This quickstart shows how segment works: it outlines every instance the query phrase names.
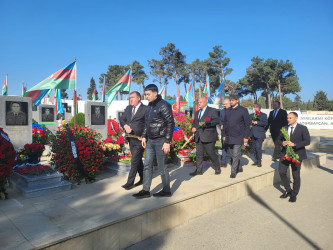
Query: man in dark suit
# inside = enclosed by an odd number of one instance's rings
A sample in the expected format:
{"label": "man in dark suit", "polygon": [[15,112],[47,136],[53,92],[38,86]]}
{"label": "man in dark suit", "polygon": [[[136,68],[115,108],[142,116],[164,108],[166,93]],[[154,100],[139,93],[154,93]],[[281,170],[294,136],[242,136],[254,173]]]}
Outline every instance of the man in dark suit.
{"label": "man in dark suit", "polygon": [[[145,114],[147,107],[141,103],[141,97],[139,92],[135,91],[130,94],[130,105],[126,107],[124,114],[120,119],[120,124],[125,130],[127,134],[131,135],[135,135],[140,137],[143,131],[145,124]],[[128,177],[127,183],[121,186],[127,190],[129,190],[136,186],[141,185],[143,181],[143,164],[142,160],[144,149],[141,144],[141,141],[136,138],[128,138],[128,139],[132,156],[131,161],[131,168]],[[134,184],[135,177],[138,172],[140,178],[139,182]]]}
{"label": "man in dark suit", "polygon": [[241,147],[243,143],[247,143],[250,135],[250,129],[251,119],[247,109],[243,107],[238,104],[239,100],[238,94],[232,94],[230,97],[231,108],[227,109],[225,114],[223,128],[222,132],[223,140],[227,142],[227,147],[230,153],[232,159],[232,163],[231,172],[230,178],[235,178],[238,172],[243,172],[243,168],[240,165],[241,151]]}
{"label": "man in dark suit", "polygon": [[[290,196],[289,202],[296,202],[296,197],[299,192],[300,188],[300,174],[301,164],[303,160],[308,158],[304,147],[310,145],[310,135],[307,127],[297,123],[298,118],[298,114],[295,112],[290,112],[287,117],[289,125],[285,127],[288,132],[289,137],[291,141],[286,141],[281,132],[278,138],[278,143],[283,147],[281,152],[283,155],[280,160],[279,165],[279,173],[282,181],[285,187],[286,191],[280,198],[286,198]],[[300,165],[282,159],[286,152],[287,145],[293,148],[294,151],[297,155],[298,153]],[[287,170],[290,164],[291,165],[293,180],[293,189],[291,189],[290,184],[289,178],[287,176]]]}
{"label": "man in dark suit", "polygon": [[[221,131],[223,130],[223,126],[225,114],[227,109],[230,108],[230,100],[229,98],[225,98],[223,101],[223,106],[225,107],[221,110],[220,115],[220,123]],[[221,138],[222,144],[222,155],[221,166],[223,167],[227,167],[227,150],[226,143],[223,139],[223,137]]]}
{"label": "man in dark suit", "polygon": [[216,127],[219,123],[219,119],[217,110],[213,108],[207,106],[207,102],[206,98],[199,98],[198,104],[200,109],[196,112],[192,127],[192,132],[195,133],[196,151],[196,170],[189,175],[193,176],[198,175],[202,175],[202,166],[204,151],[205,149],[215,168],[215,174],[221,174],[220,166],[219,162],[218,157],[215,152],[215,144],[218,138]]}
{"label": "man in dark suit", "polygon": [[272,158],[273,161],[277,161],[280,157],[281,147],[278,142],[277,139],[279,137],[281,128],[288,125],[287,118],[287,113],[284,109],[280,109],[280,102],[276,100],[273,104],[273,110],[270,112],[268,120],[268,124],[266,128],[266,131],[269,127],[270,129],[271,136],[275,146],[274,151]]}
{"label": "man in dark suit", "polygon": [[262,146],[263,142],[266,137],[265,133],[266,133],[265,127],[266,127],[268,123],[267,116],[266,114],[261,112],[261,105],[259,104],[255,104],[254,106],[254,110],[255,110],[254,114],[251,114],[252,125],[251,126],[251,130],[250,134],[251,134],[253,153],[256,160],[255,161],[253,165],[257,165],[258,167],[262,167]]}

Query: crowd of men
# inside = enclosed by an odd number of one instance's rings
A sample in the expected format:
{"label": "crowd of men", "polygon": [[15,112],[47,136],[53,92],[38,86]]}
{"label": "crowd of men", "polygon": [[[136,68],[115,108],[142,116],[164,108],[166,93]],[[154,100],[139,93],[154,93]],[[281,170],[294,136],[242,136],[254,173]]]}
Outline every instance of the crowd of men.
{"label": "crowd of men", "polygon": [[[221,168],[227,167],[228,153],[230,157],[231,171],[230,178],[236,178],[238,173],[243,172],[243,168],[241,164],[242,146],[247,145],[251,139],[254,166],[262,167],[262,146],[266,136],[266,131],[269,129],[274,145],[274,150],[272,161],[279,161],[279,173],[286,190],[280,198],[289,198],[289,202],[295,202],[300,188],[300,173],[301,165],[283,160],[287,146],[292,147],[295,153],[299,155],[300,164],[306,157],[305,146],[310,145],[310,137],[307,127],[297,123],[298,115],[295,111],[288,114],[285,110],[281,109],[278,101],[273,102],[273,109],[270,113],[268,119],[266,114],[262,112],[260,104],[255,104],[253,114],[249,114],[248,110],[239,104],[239,98],[237,94],[232,94],[229,98],[225,98],[223,102],[224,107],[220,112],[216,109],[208,106],[206,98],[200,98],[198,102],[199,110],[195,113],[192,128],[196,145],[196,157],[195,171],[190,173],[190,176],[203,175],[203,160],[205,151],[213,164],[216,176],[221,174]],[[140,93],[135,91],[130,94],[130,104],[125,110],[125,114],[120,118],[120,123],[128,135],[133,135],[128,138],[130,149],[132,155],[131,166],[127,181],[122,187],[127,190],[143,184],[142,190],[132,196],[138,199],[151,197],[150,190],[153,171],[153,163],[156,156],[158,171],[162,180],[163,189],[152,195],[156,197],[171,197],[170,178],[166,163],[166,159],[169,152],[175,124],[170,104],[161,98],[156,85],[150,83],[144,90],[145,96],[149,103],[147,107],[142,103]],[[218,139],[217,125],[221,128],[222,154],[221,164],[215,150],[215,144]],[[291,188],[287,174],[288,166],[291,165],[293,180],[293,188]],[[288,131],[289,141],[284,138],[280,130],[284,127]],[[141,179],[134,184],[137,173]],[[145,151],[144,161],[141,160]]]}

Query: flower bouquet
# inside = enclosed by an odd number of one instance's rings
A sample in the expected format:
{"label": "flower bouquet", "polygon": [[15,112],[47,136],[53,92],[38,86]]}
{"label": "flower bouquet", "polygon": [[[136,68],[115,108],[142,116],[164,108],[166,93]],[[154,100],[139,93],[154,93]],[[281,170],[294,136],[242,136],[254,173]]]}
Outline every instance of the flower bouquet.
{"label": "flower bouquet", "polygon": [[203,119],[205,120],[204,121],[200,121],[199,124],[200,127],[206,127],[207,123],[210,122],[211,119],[208,117]]}
{"label": "flower bouquet", "polygon": [[[27,157],[27,161],[30,163],[36,163],[40,162],[40,158],[42,155],[45,148],[44,144],[38,143],[34,143],[30,144],[25,144],[24,147],[24,152]],[[19,154],[21,157],[22,152],[20,152]]]}
{"label": "flower bouquet", "polygon": [[252,149],[252,145],[251,136],[250,138],[249,136],[248,141],[249,142],[242,144],[241,148],[243,155],[244,153],[248,155],[249,155]]}
{"label": "flower bouquet", "polygon": [[56,172],[50,167],[50,166],[38,164],[32,164],[26,163],[28,164],[18,165],[13,168],[13,171],[19,174],[29,176],[37,176],[51,174]]}
{"label": "flower bouquet", "polygon": [[[283,156],[282,160],[285,161],[292,163],[296,165],[300,165],[301,164],[299,160],[299,155],[294,152],[293,148],[288,145],[286,145],[286,152],[285,156]],[[285,140],[286,141],[290,141],[289,134],[288,136],[288,132],[284,127],[283,129],[282,127],[281,132]]]}
{"label": "flower bouquet", "polygon": [[16,153],[7,133],[4,132],[2,128],[0,128],[0,199],[3,200],[8,198],[8,193],[7,195],[5,186],[8,181],[12,168],[15,166],[16,162],[15,157],[16,159]]}
{"label": "flower bouquet", "polygon": [[33,143],[47,144],[47,136],[44,127],[43,127],[37,123],[32,123],[32,129]]}
{"label": "flower bouquet", "polygon": [[[97,172],[104,164],[103,143],[100,139],[100,137],[97,133],[90,129],[82,126],[70,126],[66,125],[58,131],[55,138],[53,139],[51,147],[52,155],[51,162],[55,165],[55,169],[64,174],[64,179],[76,181],[80,184],[81,180],[85,179],[86,183],[94,180]],[[74,137],[74,141],[70,141],[69,137],[71,133]]]}
{"label": "flower bouquet", "polygon": [[255,112],[252,118],[253,121],[258,121],[261,115],[260,111],[256,110],[255,111]]}

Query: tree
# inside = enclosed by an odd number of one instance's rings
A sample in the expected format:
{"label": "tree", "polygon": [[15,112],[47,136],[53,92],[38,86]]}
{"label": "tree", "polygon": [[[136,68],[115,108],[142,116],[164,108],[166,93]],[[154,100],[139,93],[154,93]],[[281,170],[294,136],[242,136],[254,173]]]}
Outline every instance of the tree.
{"label": "tree", "polygon": [[144,91],[145,85],[145,80],[149,79],[148,78],[148,77],[144,70],[143,71],[144,66],[142,66],[137,60],[133,61],[131,66],[132,68],[132,74],[133,76],[132,81],[137,83],[139,86],[139,88],[141,84],[143,88]]}
{"label": "tree", "polygon": [[97,101],[98,99],[98,92],[96,88],[96,84],[94,78],[92,77],[90,81],[90,86],[87,90],[87,96],[88,100],[92,100],[93,99],[92,95],[94,90],[95,90],[96,98]]}
{"label": "tree", "polygon": [[197,59],[188,65],[189,73],[192,74],[193,79],[195,76],[195,83],[199,83],[199,98],[201,98],[201,90],[202,82],[205,82],[205,79],[208,68],[208,60],[203,60]]}
{"label": "tree", "polygon": [[[129,66],[119,65],[109,65],[107,73],[102,73],[100,78],[99,79],[99,83],[102,83],[98,86],[101,88],[103,87],[104,78],[105,76],[105,80],[106,92],[107,92],[115,85],[128,70],[129,68]],[[120,91],[120,95],[121,101],[123,98],[123,94],[125,94],[128,92]],[[118,100],[118,95],[117,98]]]}
{"label": "tree", "polygon": [[156,81],[159,82],[160,88],[162,88],[162,83],[167,84],[167,79],[166,75],[164,71],[164,65],[162,60],[158,60],[152,59],[153,60],[148,60],[148,64],[151,70],[150,73],[153,77],[153,81],[156,82]]}
{"label": "tree", "polygon": [[252,107],[254,107],[254,103],[253,99],[249,98],[247,99],[243,99],[240,104],[242,105],[240,106],[248,107],[254,108]]}
{"label": "tree", "polygon": [[[230,57],[226,57],[227,52],[223,50],[221,45],[216,45],[218,46],[214,46],[212,51],[208,53],[209,55],[208,62],[208,72],[207,72],[210,78],[210,85],[213,90],[217,89],[218,88],[220,84],[222,79],[221,78],[223,73],[223,77],[227,76],[229,74],[233,71],[233,69],[228,67],[230,61]],[[231,84],[232,83],[226,81],[225,83],[226,87],[226,92],[229,92],[229,84]]]}
{"label": "tree", "polygon": [[316,95],[314,97],[314,109],[320,111],[324,110],[328,110],[329,106],[329,104],[327,96],[325,92],[323,91],[317,91]]}
{"label": "tree", "polygon": [[66,89],[61,89],[61,98],[63,99],[67,99],[68,97],[68,93],[67,95]]}

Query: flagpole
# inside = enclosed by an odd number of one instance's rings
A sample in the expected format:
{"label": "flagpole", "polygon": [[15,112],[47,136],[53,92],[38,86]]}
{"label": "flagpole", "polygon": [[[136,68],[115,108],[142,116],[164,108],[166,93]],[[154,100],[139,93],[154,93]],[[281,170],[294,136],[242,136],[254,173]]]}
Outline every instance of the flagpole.
{"label": "flagpole", "polygon": [[195,93],[195,89],[196,75],[194,75],[193,90],[193,108],[192,117],[194,120],[195,116],[195,97],[196,97]]}
{"label": "flagpole", "polygon": [[6,94],[8,97],[8,74],[6,74],[6,85],[7,91],[6,89]]}
{"label": "flagpole", "polygon": [[177,71],[175,69],[175,77],[177,90],[176,105],[176,111],[179,112],[180,106],[180,95],[178,83]]}
{"label": "flagpole", "polygon": [[[221,60],[221,69],[222,77],[222,81],[226,80],[224,78],[224,72],[222,62]],[[222,103],[224,98],[224,97],[221,96],[221,97]],[[225,83],[224,82],[224,84],[225,84]],[[223,98],[223,99],[222,100],[222,98]]]}
{"label": "flagpole", "polygon": [[74,126],[76,126],[76,113],[77,99],[76,95],[77,81],[77,71],[76,58],[74,58],[75,66],[75,81],[74,96]]}

